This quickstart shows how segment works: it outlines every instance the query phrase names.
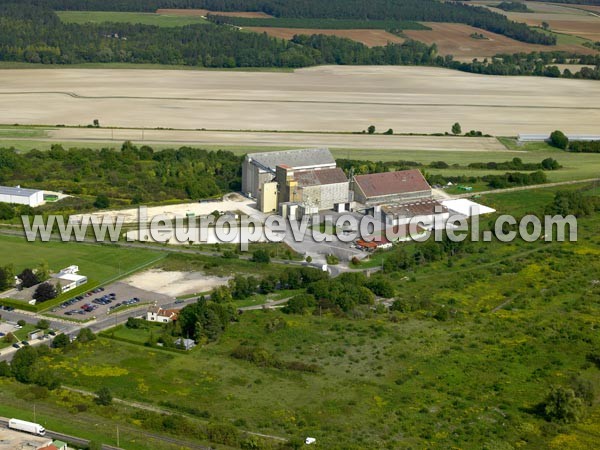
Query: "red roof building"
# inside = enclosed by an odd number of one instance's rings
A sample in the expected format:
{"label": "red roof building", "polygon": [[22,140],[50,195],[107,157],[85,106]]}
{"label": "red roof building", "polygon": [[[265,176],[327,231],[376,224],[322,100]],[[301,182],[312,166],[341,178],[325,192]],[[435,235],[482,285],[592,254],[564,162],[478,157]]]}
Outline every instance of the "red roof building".
{"label": "red roof building", "polygon": [[422,174],[418,169],[362,175],[356,175],[353,179],[353,188],[355,196],[355,200],[366,205],[374,205],[388,203],[400,203],[432,198],[432,190]]}

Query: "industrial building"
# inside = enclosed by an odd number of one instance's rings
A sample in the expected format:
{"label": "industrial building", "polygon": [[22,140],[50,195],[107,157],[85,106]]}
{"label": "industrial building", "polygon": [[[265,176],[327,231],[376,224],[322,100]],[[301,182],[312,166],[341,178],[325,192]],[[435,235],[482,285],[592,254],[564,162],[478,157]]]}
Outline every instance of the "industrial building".
{"label": "industrial building", "polygon": [[12,187],[0,186],[0,203],[6,203],[23,205],[27,205],[31,207],[36,207],[44,204],[44,195],[43,191],[30,189],[21,188],[20,186]]}
{"label": "industrial building", "polygon": [[352,187],[354,194],[354,200],[368,206],[399,203],[413,202],[421,200],[428,200],[432,198],[432,190],[422,174],[419,170],[414,169],[392,172],[388,172],[353,176]]}
{"label": "industrial building", "polygon": [[419,223],[424,226],[432,225],[436,219],[441,223],[445,223],[450,214],[448,208],[438,201],[432,200],[423,200],[421,201],[379,206],[375,207],[375,211],[381,211],[382,217],[382,221],[387,227],[391,227],[408,224],[412,221],[414,223]]}
{"label": "industrial building", "polygon": [[242,185],[243,193],[257,200],[258,208],[263,212],[286,211],[315,212],[326,209],[332,209],[337,203],[348,203],[350,195],[348,179],[342,170],[336,166],[336,162],[328,149],[320,148],[249,154],[244,160],[242,171]]}

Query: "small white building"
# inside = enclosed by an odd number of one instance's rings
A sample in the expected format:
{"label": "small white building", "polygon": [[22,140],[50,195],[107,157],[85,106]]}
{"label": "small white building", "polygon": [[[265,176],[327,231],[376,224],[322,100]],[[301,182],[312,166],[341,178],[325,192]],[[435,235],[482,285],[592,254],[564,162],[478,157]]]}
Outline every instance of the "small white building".
{"label": "small white building", "polygon": [[196,346],[196,343],[191,339],[178,338],[175,342],[176,346],[186,350],[190,350]]}
{"label": "small white building", "polygon": [[153,306],[148,309],[146,319],[147,321],[161,323],[167,323],[178,320],[178,316],[179,310],[175,309],[163,309],[157,306]]}
{"label": "small white building", "polygon": [[36,207],[44,204],[44,195],[43,191],[30,189],[21,188],[20,186],[12,187],[0,186],[0,202],[4,203],[26,205],[32,207]]}
{"label": "small white building", "polygon": [[60,284],[61,290],[61,294],[72,290],[88,282],[88,277],[78,274],[79,269],[77,265],[73,265],[63,269],[57,274],[53,275],[53,278]]}

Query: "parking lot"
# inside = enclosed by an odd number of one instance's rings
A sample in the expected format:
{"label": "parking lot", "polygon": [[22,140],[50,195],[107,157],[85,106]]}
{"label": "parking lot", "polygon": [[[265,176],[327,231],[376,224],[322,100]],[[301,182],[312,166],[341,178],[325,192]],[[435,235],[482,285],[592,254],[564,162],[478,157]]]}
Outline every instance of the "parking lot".
{"label": "parking lot", "polygon": [[9,322],[0,322],[0,334],[1,332],[4,336],[5,335],[9,333],[13,333],[19,329],[21,328],[16,324]]}
{"label": "parking lot", "polygon": [[113,312],[118,312],[130,306],[157,302],[159,304],[172,303],[176,298],[136,288],[122,282],[118,282],[107,286],[97,288],[75,297],[52,309],[51,313],[67,318],[79,320],[86,320],[92,318],[101,317]]}

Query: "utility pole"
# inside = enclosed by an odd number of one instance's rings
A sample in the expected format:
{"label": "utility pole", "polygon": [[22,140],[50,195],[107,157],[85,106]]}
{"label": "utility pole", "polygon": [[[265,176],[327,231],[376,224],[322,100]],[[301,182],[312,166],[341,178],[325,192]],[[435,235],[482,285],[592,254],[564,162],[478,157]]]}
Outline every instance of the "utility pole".
{"label": "utility pole", "polygon": [[116,428],[117,434],[117,447],[121,446],[120,445],[119,438],[119,429],[118,424]]}
{"label": "utility pole", "polygon": [[36,421],[36,405],[34,402],[33,407],[33,420],[35,424]]}

